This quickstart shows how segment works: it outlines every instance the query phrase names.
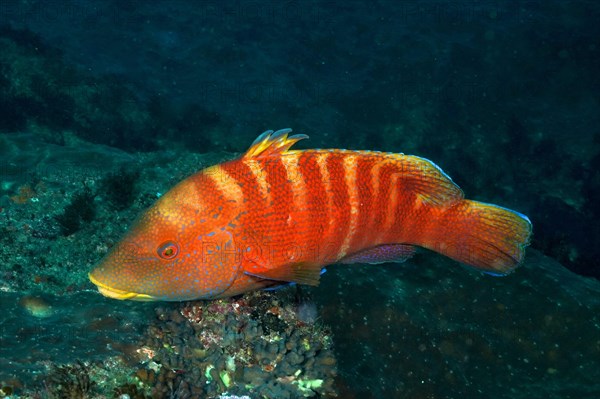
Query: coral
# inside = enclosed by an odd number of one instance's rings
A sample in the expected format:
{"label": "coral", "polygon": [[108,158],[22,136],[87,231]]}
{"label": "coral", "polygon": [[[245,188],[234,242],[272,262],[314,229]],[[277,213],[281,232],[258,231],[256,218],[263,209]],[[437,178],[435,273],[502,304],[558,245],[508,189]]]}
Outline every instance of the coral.
{"label": "coral", "polygon": [[90,377],[89,373],[90,369],[88,365],[78,360],[74,365],[67,365],[55,366],[48,375],[46,379],[46,384],[48,391],[48,397],[54,399],[82,399],[90,397],[91,390],[96,384]]}
{"label": "coral", "polygon": [[81,228],[82,222],[88,222],[92,220],[95,214],[94,195],[89,187],[84,186],[83,190],[74,195],[70,204],[66,206],[62,214],[58,215],[55,217],[63,229],[63,234],[66,236],[73,234]]}
{"label": "coral", "polygon": [[116,172],[108,174],[100,183],[100,192],[103,197],[107,199],[110,205],[117,210],[122,210],[130,207],[135,199],[136,193],[136,183],[139,178],[140,174],[138,170],[131,170],[124,168],[122,168]]}
{"label": "coral", "polygon": [[337,363],[333,354],[330,336],[327,329],[318,324],[307,324],[298,318],[296,305],[290,296],[260,291],[246,294],[242,297],[216,300],[208,302],[199,301],[182,304],[175,309],[157,308],[157,320],[149,329],[143,343],[144,352],[152,352],[153,357],[146,359],[148,370],[138,371],[138,378],[148,381],[149,368],[158,371],[152,390],[154,397],[166,397],[175,392],[181,397],[233,397],[237,396],[291,398],[319,396],[323,397],[334,396],[336,392],[333,386]]}
{"label": "coral", "polygon": [[148,397],[134,384],[125,384],[118,387],[114,389],[114,397],[119,399],[123,398],[134,399],[145,399]]}

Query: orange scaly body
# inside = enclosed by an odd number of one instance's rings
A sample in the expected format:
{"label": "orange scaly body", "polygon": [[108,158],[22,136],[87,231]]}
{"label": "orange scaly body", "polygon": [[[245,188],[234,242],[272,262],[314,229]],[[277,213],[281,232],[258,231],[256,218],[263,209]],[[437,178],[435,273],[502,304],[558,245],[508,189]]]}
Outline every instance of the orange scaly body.
{"label": "orange scaly body", "polygon": [[425,247],[492,274],[507,274],[520,263],[531,234],[531,224],[525,216],[505,208],[464,199],[462,192],[442,170],[426,159],[408,155],[365,151],[331,150],[288,150],[304,135],[288,136],[290,129],[263,133],[242,158],[210,167],[182,181],[162,197],[142,215],[127,235],[90,274],[90,278],[104,295],[119,299],[156,300],[183,300],[224,297],[289,282],[317,285],[322,267],[334,263],[379,263],[387,261],[402,261],[412,256],[415,246]]}

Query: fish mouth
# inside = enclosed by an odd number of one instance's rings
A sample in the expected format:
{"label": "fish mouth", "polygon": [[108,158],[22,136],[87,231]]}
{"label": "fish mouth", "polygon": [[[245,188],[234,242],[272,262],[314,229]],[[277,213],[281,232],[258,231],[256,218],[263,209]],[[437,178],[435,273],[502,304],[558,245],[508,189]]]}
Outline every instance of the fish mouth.
{"label": "fish mouth", "polygon": [[91,282],[97,286],[98,290],[102,295],[106,297],[120,300],[124,300],[149,301],[153,301],[156,299],[149,295],[126,291],[113,288],[106,285],[100,282],[93,277],[91,272],[88,276]]}

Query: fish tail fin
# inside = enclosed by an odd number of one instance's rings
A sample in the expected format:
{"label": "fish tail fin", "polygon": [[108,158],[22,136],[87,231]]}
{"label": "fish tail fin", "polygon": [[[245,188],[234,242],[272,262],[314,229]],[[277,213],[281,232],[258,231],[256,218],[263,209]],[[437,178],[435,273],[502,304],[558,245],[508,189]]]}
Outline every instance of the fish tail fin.
{"label": "fish tail fin", "polygon": [[470,200],[460,200],[442,213],[440,218],[432,245],[424,245],[428,248],[475,268],[492,275],[506,275],[516,268],[524,258],[525,248],[529,245],[532,232],[532,224],[526,216],[517,212],[498,206]]}

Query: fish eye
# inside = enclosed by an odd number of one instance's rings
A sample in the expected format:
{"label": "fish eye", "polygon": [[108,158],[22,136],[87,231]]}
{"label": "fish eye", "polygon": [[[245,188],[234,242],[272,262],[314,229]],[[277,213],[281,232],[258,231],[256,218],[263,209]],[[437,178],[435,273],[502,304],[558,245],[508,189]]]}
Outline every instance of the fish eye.
{"label": "fish eye", "polygon": [[169,260],[174,258],[178,255],[179,251],[179,247],[175,242],[171,241],[166,241],[159,246],[157,250],[159,257]]}

